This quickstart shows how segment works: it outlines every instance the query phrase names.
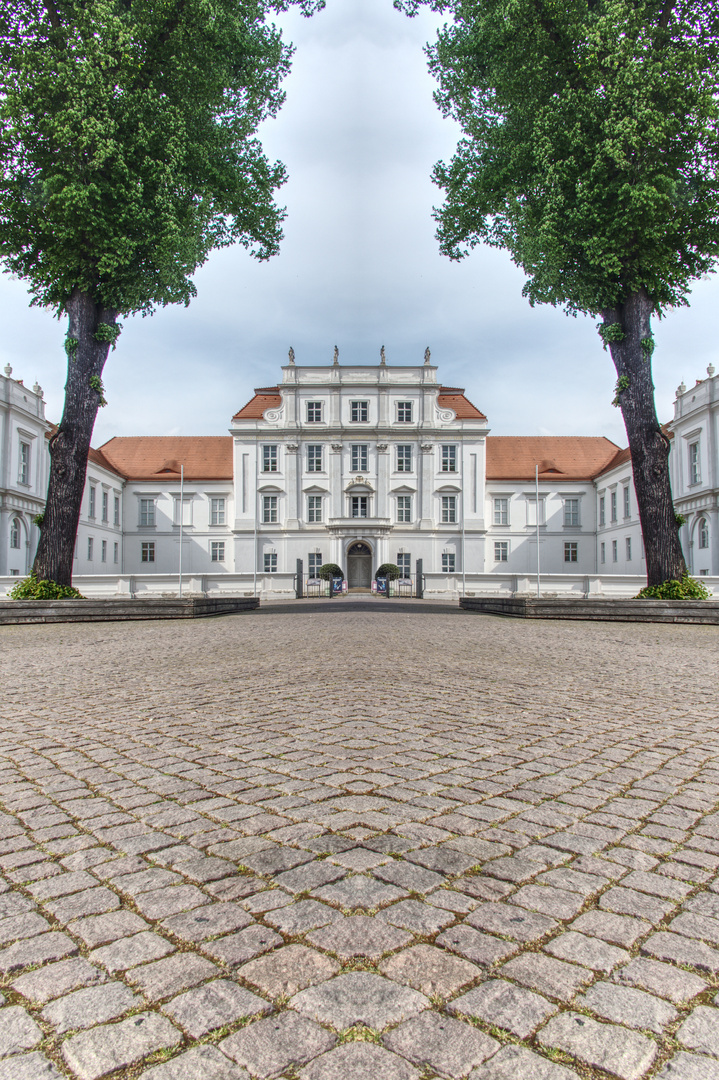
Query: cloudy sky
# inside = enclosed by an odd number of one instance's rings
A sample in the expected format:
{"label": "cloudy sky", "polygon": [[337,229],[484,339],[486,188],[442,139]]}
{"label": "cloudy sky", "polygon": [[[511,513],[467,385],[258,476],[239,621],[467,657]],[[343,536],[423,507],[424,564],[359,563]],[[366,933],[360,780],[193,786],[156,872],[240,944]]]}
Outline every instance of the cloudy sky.
{"label": "cloudy sky", "polygon": [[[291,178],[279,195],[289,212],[280,256],[260,265],[238,248],[215,253],[197,276],[198,298],[187,308],[164,309],[148,319],[127,320],[116,351],[110,354],[105,376],[109,406],[100,412],[95,431],[95,446],[116,434],[224,434],[232,414],[251,396],[253,387],[276,383],[291,344],[300,364],[330,363],[335,343],[343,363],[376,363],[383,343],[390,363],[419,363],[428,344],[444,384],[465,386],[469,397],[486,413],[495,434],[604,434],[625,446],[620,412],[610,406],[615,378],[609,355],[602,350],[592,319],[571,319],[550,308],[531,309],[521,295],[523,278],[505,253],[480,248],[458,265],[439,255],[430,211],[441,195],[428,179],[434,162],[452,155],[459,131],[436,110],[422,47],[439,25],[429,14],[412,20],[394,11],[390,0],[329,0],[327,10],[308,21],[295,14],[282,17],[285,38],[297,45],[293,71],[286,83],[287,101],[278,119],[265,125],[261,134],[269,157],[284,160]],[[60,419],[64,378],[63,326],[42,310],[28,308],[24,284],[0,277],[0,363],[12,363],[14,377],[44,385],[49,418]],[[714,315],[719,308],[719,278],[697,283],[690,308],[673,313],[656,329],[655,378],[660,418],[669,418],[675,386],[703,376],[708,363],[718,358]]]}

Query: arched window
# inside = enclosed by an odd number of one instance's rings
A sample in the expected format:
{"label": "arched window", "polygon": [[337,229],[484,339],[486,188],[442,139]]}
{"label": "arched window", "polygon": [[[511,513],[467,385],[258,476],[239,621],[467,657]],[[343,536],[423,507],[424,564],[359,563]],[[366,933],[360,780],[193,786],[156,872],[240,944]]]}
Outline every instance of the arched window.
{"label": "arched window", "polygon": [[699,522],[698,527],[698,545],[700,549],[705,549],[709,547],[709,530],[706,518],[702,517]]}
{"label": "arched window", "polygon": [[11,523],[10,532],[10,547],[14,549],[20,549],[21,525],[18,518],[14,518]]}

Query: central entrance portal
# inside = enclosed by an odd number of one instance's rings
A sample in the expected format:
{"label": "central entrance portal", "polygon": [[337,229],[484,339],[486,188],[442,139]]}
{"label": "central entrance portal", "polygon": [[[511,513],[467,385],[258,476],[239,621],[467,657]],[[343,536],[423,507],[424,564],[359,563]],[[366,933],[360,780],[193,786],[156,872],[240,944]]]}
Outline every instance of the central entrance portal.
{"label": "central entrance portal", "polygon": [[347,565],[348,589],[370,589],[372,574],[372,553],[368,545],[357,541],[351,545],[347,554]]}

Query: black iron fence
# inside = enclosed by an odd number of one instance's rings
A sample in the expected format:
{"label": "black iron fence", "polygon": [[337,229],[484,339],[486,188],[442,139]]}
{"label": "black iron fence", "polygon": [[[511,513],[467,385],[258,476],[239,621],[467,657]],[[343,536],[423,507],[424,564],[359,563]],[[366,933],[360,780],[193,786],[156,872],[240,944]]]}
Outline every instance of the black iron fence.
{"label": "black iron fence", "polygon": [[[333,598],[345,595],[350,591],[347,580],[342,577],[336,577],[330,580],[322,579],[303,572],[302,560],[297,560],[297,570],[295,576],[295,590],[296,598]],[[388,599],[397,598],[422,598],[424,589],[424,577],[421,560],[417,560],[417,572],[396,579],[380,578],[371,579],[370,592],[374,595]]]}

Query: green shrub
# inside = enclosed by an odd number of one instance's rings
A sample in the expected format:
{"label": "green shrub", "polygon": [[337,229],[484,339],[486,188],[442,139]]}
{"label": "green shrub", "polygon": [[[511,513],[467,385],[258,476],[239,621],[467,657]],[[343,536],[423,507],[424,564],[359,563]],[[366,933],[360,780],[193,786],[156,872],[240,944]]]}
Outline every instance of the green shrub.
{"label": "green shrub", "polygon": [[17,600],[44,600],[85,599],[75,587],[62,585],[50,580],[38,580],[33,572],[30,576],[18,582],[9,593],[10,599]]}
{"label": "green shrub", "polygon": [[329,580],[335,577],[344,577],[341,567],[333,563],[327,563],[322,565],[317,573],[319,578],[325,580]]}
{"label": "green shrub", "polygon": [[378,578],[387,578],[391,580],[395,580],[401,576],[401,572],[399,568],[396,564],[389,563],[385,563],[378,568],[375,577]]}
{"label": "green shrub", "polygon": [[685,573],[681,580],[668,580],[656,586],[647,586],[638,593],[635,599],[686,600],[705,600],[710,599],[711,595],[705,586],[699,581],[690,577]]}

